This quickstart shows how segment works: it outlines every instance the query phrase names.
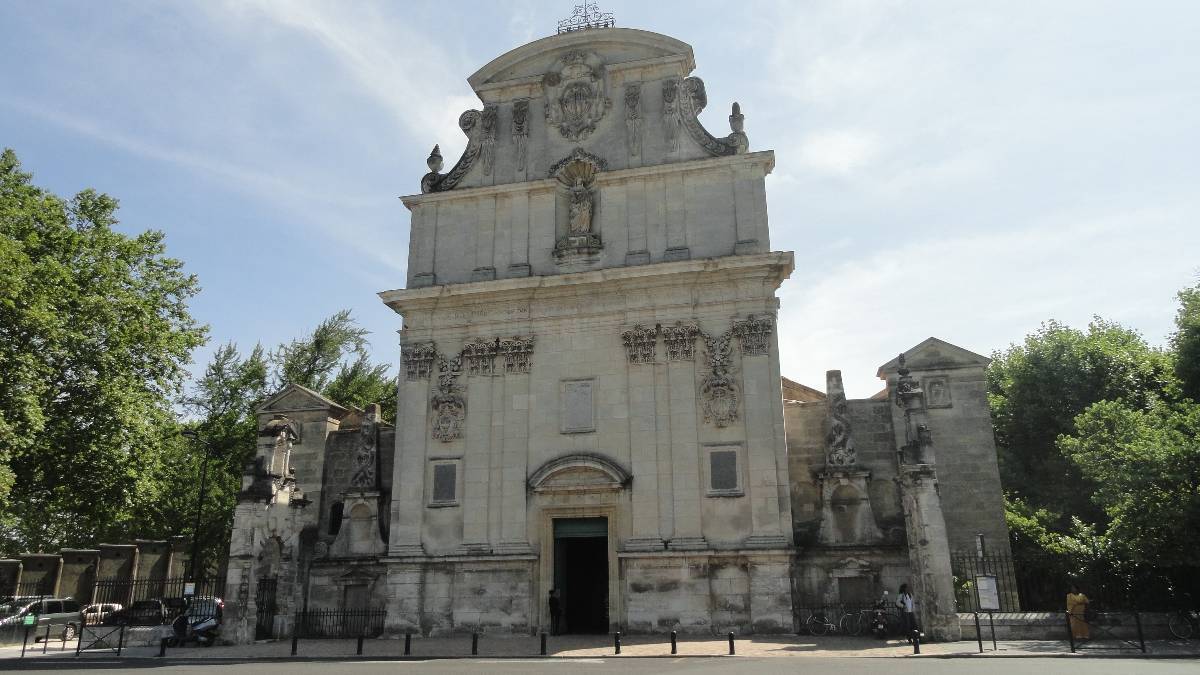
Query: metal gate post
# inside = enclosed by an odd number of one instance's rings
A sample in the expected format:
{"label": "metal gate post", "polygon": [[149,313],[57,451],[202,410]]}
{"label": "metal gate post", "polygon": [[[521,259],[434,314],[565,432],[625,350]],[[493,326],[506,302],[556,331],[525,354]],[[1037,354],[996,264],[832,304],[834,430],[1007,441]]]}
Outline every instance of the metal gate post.
{"label": "metal gate post", "polygon": [[974,612],[974,619],[977,636],[978,648],[979,653],[983,653],[983,647],[980,621],[978,612]]}

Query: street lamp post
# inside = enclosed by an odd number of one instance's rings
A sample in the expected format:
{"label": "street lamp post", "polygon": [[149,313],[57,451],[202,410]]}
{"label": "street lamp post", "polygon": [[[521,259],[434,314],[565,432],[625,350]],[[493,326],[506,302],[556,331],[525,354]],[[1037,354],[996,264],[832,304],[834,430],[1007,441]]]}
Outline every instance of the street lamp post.
{"label": "street lamp post", "polygon": [[203,449],[202,471],[199,494],[196,506],[195,517],[192,535],[192,550],[189,562],[187,576],[187,581],[195,581],[196,562],[199,556],[199,534],[201,525],[203,505],[207,488],[207,464],[212,451],[208,443],[201,439],[200,435],[194,430],[183,430],[182,435],[194,441],[199,442]]}

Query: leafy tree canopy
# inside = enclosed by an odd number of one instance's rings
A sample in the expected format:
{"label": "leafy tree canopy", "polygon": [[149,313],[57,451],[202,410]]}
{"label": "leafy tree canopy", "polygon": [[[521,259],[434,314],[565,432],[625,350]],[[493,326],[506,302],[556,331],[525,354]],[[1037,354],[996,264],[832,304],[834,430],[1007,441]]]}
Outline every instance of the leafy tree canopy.
{"label": "leafy tree canopy", "polygon": [[1120,401],[1134,409],[1145,410],[1163,398],[1177,395],[1171,355],[1148,345],[1138,332],[1096,317],[1084,332],[1050,320],[1021,344],[995,355],[988,372],[989,399],[993,416],[1003,484],[1013,495],[1049,512],[1061,528],[1066,528],[1072,515],[1091,523],[1103,522],[1104,514],[1089,498],[1094,486],[1055,444],[1060,435],[1075,433],[1075,418],[1097,401]]}
{"label": "leafy tree canopy", "polygon": [[176,434],[170,398],[179,392],[192,350],[205,340],[205,330],[189,315],[187,301],[199,291],[196,278],[183,272],[181,262],[165,255],[164,234],[154,230],[131,236],[115,231],[117,200],[87,189],[67,202],[33,184],[10,149],[0,154],[0,449],[0,549],[11,552],[97,542],[101,538],[125,536],[139,500],[155,490],[146,468],[159,461],[167,438]]}

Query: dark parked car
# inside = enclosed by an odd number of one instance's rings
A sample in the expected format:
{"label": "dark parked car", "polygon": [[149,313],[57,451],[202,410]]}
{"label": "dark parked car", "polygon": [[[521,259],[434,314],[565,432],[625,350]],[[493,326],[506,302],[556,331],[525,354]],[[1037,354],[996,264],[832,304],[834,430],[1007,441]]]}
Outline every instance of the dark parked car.
{"label": "dark parked car", "polygon": [[32,616],[36,627],[35,640],[39,640],[46,635],[46,625],[50,626],[50,636],[67,640],[74,639],[84,622],[79,601],[69,598],[46,598],[35,600],[21,607],[11,607],[17,611],[0,620],[0,627],[7,627],[24,624],[26,617]]}
{"label": "dark parked car", "polygon": [[168,622],[168,618],[171,614],[164,602],[158,599],[136,601],[127,608],[109,614],[104,621],[104,625],[115,626],[157,626]]}

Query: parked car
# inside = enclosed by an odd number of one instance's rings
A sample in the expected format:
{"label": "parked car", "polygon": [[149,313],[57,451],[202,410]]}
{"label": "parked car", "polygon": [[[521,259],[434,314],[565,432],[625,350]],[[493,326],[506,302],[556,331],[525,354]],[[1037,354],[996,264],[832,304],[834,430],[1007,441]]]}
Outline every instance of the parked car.
{"label": "parked car", "polygon": [[116,603],[94,603],[83,608],[84,625],[101,625],[108,616],[123,609],[123,605]]}
{"label": "parked car", "polygon": [[154,626],[166,624],[170,615],[166,604],[160,599],[135,601],[127,608],[109,614],[104,621],[104,625],[115,626]]}
{"label": "parked car", "polygon": [[74,639],[84,621],[80,603],[72,598],[45,598],[33,601],[22,607],[16,612],[0,621],[0,627],[7,627],[24,624],[26,616],[34,616],[36,628],[35,641],[45,636],[46,625],[51,626],[49,635],[66,640]]}

